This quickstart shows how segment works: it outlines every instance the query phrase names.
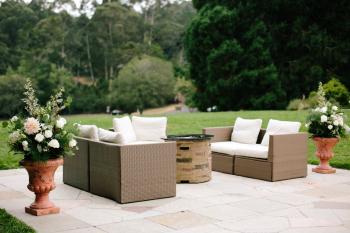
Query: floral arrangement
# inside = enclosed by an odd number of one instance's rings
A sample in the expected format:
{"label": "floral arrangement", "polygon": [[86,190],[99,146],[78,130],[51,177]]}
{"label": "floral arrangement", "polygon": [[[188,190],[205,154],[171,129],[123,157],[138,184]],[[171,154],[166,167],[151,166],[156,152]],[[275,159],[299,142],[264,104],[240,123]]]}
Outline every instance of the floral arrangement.
{"label": "floral arrangement", "polygon": [[32,161],[45,161],[58,158],[62,156],[73,155],[73,151],[77,149],[77,143],[74,138],[74,134],[76,131],[76,126],[68,128],[66,120],[58,114],[70,104],[70,100],[63,101],[63,88],[59,90],[56,94],[50,97],[50,99],[45,106],[40,106],[34,90],[30,81],[28,80],[25,86],[25,97],[23,100],[25,104],[26,115],[22,117],[20,116],[13,116],[9,121],[3,122],[3,127],[8,129],[9,133],[9,139],[8,141],[11,151],[24,155],[24,159]]}
{"label": "floral arrangement", "polygon": [[317,98],[318,104],[316,108],[312,109],[307,119],[306,127],[308,128],[308,132],[314,137],[322,137],[327,138],[340,137],[344,137],[349,128],[345,123],[345,117],[344,113],[338,106],[334,105],[327,100],[325,96],[325,92],[323,88],[322,83],[320,83],[317,94]]}

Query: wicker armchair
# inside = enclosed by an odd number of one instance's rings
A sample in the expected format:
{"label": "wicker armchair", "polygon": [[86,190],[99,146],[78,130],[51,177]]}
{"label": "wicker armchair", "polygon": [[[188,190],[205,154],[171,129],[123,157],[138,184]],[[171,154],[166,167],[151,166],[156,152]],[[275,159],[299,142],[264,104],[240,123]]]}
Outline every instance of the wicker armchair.
{"label": "wicker armchair", "polygon": [[127,203],[161,198],[172,197],[176,195],[176,143],[172,142],[132,145],[121,145],[109,143],[93,141],[79,138],[78,145],[80,149],[76,157],[69,158],[65,161],[64,168],[64,183],[74,186],[97,195],[109,198],[121,203]]}
{"label": "wicker armchair", "polygon": [[[270,135],[270,141],[268,149],[268,159],[263,159],[237,155],[230,155],[216,152],[212,152],[212,169],[215,171],[243,176],[270,181],[275,181],[302,177],[306,177],[307,173],[307,133],[295,133],[297,134]],[[204,128],[202,133],[214,135],[212,142],[230,141],[233,127],[217,127],[213,128]],[[257,144],[260,144],[266,131],[262,129],[259,134]]]}

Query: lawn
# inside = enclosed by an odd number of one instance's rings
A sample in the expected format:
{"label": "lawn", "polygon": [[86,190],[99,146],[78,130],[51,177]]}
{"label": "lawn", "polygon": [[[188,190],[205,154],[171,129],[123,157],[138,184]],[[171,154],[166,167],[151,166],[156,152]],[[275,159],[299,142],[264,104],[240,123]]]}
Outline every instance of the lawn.
{"label": "lawn", "polygon": [[[172,114],[168,115],[168,134],[200,133],[202,128],[214,126],[228,126],[233,125],[235,118],[239,116],[245,118],[259,118],[263,119],[263,127],[266,127],[269,119],[272,118],[282,120],[299,121],[303,123],[302,131],[307,130],[304,126],[307,111],[240,111],[236,112],[201,113],[186,113]],[[112,120],[113,116],[100,114],[95,114],[93,115],[77,115],[67,116],[67,118],[70,123],[91,124],[95,124],[103,128],[110,128],[112,125]],[[8,153],[8,148],[5,141],[6,141],[7,135],[4,129],[0,129],[0,169],[17,168],[20,157]],[[335,151],[336,155],[331,163],[334,167],[350,169],[350,138],[340,140],[342,141],[336,146]],[[315,148],[311,140],[309,140],[309,163],[316,164],[318,160],[314,155]],[[345,114],[350,115],[350,110],[347,110]],[[348,119],[347,123],[350,123]]]}
{"label": "lawn", "polygon": [[35,233],[35,230],[30,227],[26,225],[21,221],[15,218],[9,214],[3,209],[0,209],[0,232],[3,233]]}

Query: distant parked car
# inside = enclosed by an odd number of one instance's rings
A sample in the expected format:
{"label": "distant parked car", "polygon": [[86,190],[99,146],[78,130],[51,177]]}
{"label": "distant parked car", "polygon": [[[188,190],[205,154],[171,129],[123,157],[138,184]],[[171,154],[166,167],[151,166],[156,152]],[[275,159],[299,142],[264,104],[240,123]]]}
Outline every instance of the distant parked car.
{"label": "distant parked car", "polygon": [[113,109],[111,113],[113,114],[111,115],[121,115],[123,112],[120,110],[115,109],[114,110]]}

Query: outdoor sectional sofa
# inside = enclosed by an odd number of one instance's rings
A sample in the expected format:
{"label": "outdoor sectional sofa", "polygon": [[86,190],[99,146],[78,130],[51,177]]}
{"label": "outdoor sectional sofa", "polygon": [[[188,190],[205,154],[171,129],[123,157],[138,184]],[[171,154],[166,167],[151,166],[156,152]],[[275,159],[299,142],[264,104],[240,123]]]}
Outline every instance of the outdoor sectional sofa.
{"label": "outdoor sectional sofa", "polygon": [[65,158],[63,169],[63,182],[67,184],[91,193],[100,196],[112,199],[120,203],[125,203],[172,197],[176,195],[176,142],[139,142],[127,145],[122,145],[91,140],[77,137],[79,149],[76,153],[76,156]]}
{"label": "outdoor sectional sofa", "polygon": [[[207,128],[203,129],[203,133],[213,135],[212,142],[212,170],[220,172],[253,178],[269,181],[276,181],[302,177],[306,177],[307,173],[307,133],[300,133],[273,135],[269,135],[270,139],[269,144],[266,148],[260,144],[267,130],[261,129],[259,133],[256,145],[242,144],[236,143],[231,141],[231,136],[233,131],[233,127],[215,127],[213,128]],[[226,148],[219,148],[223,145],[226,145]],[[231,148],[229,147],[231,143]]]}

